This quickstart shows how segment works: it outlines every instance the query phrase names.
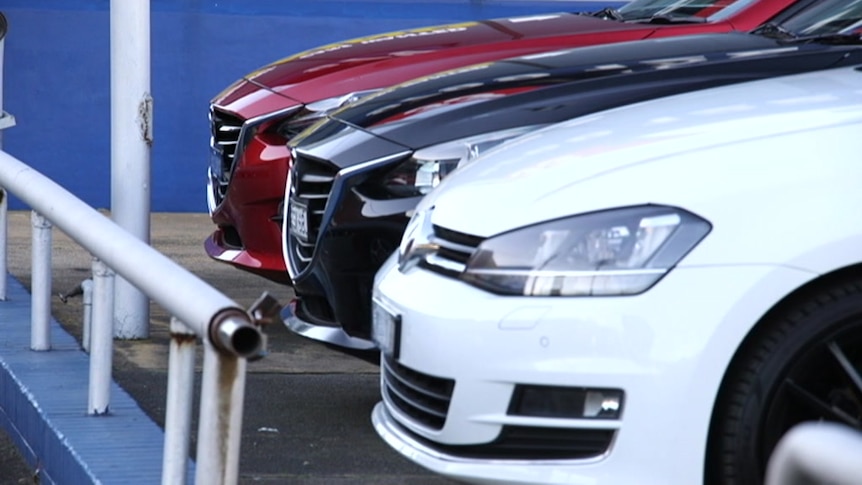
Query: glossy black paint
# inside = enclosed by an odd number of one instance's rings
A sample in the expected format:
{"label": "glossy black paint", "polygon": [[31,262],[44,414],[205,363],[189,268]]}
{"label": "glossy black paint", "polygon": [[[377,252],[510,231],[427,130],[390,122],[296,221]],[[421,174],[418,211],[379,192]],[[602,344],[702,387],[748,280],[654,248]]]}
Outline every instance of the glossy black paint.
{"label": "glossy black paint", "polygon": [[[576,49],[565,52],[507,60],[468,68],[397,86],[333,114],[332,118],[305,132],[292,143],[298,156],[312,158],[340,172],[318,227],[316,245],[310,262],[291,262],[298,270],[293,279],[299,302],[297,313],[303,319],[322,324],[340,324],[350,336],[370,338],[370,294],[374,273],[399,242],[401,233],[418,198],[394,199],[382,197],[379,182],[385,172],[408,158],[413,150],[463,137],[521,126],[554,123],[606,109],[685,92],[746,81],[862,63],[862,48],[811,43],[788,43],[753,34],[719,34],[644,41]],[[464,97],[521,89],[526,91],[451,105],[437,104]],[[387,163],[369,163],[389,156]],[[296,241],[288,237],[288,247]]]}

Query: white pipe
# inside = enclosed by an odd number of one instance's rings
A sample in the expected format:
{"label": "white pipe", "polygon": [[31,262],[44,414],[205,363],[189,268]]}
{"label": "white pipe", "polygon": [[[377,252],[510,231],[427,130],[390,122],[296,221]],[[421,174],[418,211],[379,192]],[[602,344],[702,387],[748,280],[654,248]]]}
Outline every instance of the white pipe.
{"label": "white pipe", "polygon": [[83,310],[82,335],[82,346],[85,351],[89,352],[90,348],[90,341],[92,318],[93,290],[93,279],[86,279],[81,283],[82,291]]}
{"label": "white pipe", "polygon": [[805,422],[792,428],[779,441],[768,463],[765,481],[765,485],[813,485],[818,484],[845,485],[858,485],[862,476],[862,432],[845,425],[831,422]]}
{"label": "white pipe", "polygon": [[[122,227],[145,243],[150,242],[150,162],[152,139],[152,98],[150,94],[150,0],[110,0],[111,66],[111,217]],[[118,338],[139,339],[149,337],[149,301],[146,295],[125,279],[119,278],[115,284],[115,334]]]}
{"label": "white pipe", "polygon": [[247,361],[220,353],[209,341],[205,341],[196,456],[197,461],[195,481],[195,485],[236,485],[239,473],[239,458],[242,424],[243,400],[245,385]]}
{"label": "white pipe", "polygon": [[170,344],[167,392],[162,478],[162,485],[185,485],[187,474],[186,468],[190,445],[195,363],[195,333],[173,316],[170,323],[171,340]]}
{"label": "white pipe", "polygon": [[[238,304],[172,260],[128,233],[114,223],[51,180],[7,153],[0,151],[0,186],[4,186],[26,204],[43,215],[67,235],[115,271],[140,288],[170,314],[176,316],[200,337],[209,340],[210,323],[214,320],[214,316],[229,310],[235,311],[235,318],[242,318],[249,323],[243,329],[251,328],[251,318]],[[226,348],[230,353],[236,349]]]}
{"label": "white pipe", "polygon": [[52,228],[51,223],[44,217],[35,211],[31,211],[32,241],[31,314],[31,349],[37,351],[51,350],[50,328],[51,308],[51,272]]}
{"label": "white pipe", "polygon": [[107,414],[109,410],[111,377],[112,373],[113,333],[113,296],[114,274],[108,266],[98,258],[94,258],[92,264],[94,301],[93,306],[93,320],[90,338],[90,357],[88,402],[87,413],[93,415],[100,415]]}

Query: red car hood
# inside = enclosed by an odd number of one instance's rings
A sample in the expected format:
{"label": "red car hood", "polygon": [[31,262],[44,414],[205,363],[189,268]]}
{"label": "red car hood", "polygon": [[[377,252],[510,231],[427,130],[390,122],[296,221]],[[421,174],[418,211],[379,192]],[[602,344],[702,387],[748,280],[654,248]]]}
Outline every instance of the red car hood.
{"label": "red car hood", "polygon": [[[307,103],[360,90],[373,89],[455,67],[553,49],[646,38],[656,30],[654,25],[632,24],[569,13],[555,13],[530,16],[441,25],[375,35],[323,46],[287,57],[252,72],[217,96],[212,103],[248,118],[272,110],[273,100],[261,99],[276,93],[284,97],[281,103],[288,107],[293,104]],[[267,88],[271,93],[255,92],[255,85]]]}

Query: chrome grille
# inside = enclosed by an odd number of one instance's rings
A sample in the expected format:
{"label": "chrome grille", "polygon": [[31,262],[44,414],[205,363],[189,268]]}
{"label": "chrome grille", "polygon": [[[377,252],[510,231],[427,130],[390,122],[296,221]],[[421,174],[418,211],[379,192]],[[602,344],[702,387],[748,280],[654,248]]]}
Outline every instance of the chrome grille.
{"label": "chrome grille", "polygon": [[413,419],[433,430],[440,430],[444,425],[455,383],[453,379],[445,379],[432,376],[415,371],[400,364],[390,357],[385,356],[382,367],[384,391],[390,402],[402,412]]}
{"label": "chrome grille", "polygon": [[308,240],[303,240],[291,235],[289,239],[294,267],[299,273],[306,268],[312,257],[315,244],[323,221],[323,217],[337,172],[337,168],[325,162],[306,157],[299,153],[294,153],[293,165],[290,180],[290,198],[298,200],[308,207]]}
{"label": "chrome grille", "polygon": [[424,257],[419,265],[431,271],[445,275],[455,277],[463,272],[469,259],[484,239],[479,237],[446,229],[439,226],[433,226],[433,235],[429,241],[438,247],[436,251]]}
{"label": "chrome grille", "polygon": [[209,115],[211,130],[210,146],[211,150],[210,170],[214,180],[215,201],[219,204],[225,195],[235,160],[237,147],[244,120],[239,117],[232,115],[211,107]]}

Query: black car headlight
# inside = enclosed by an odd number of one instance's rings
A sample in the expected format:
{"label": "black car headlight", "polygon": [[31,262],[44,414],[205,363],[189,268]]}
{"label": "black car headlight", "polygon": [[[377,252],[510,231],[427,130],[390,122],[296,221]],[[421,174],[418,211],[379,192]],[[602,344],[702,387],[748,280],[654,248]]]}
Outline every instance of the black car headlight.
{"label": "black car headlight", "polygon": [[441,180],[457,168],[469,162],[492,148],[512,139],[537,129],[545,125],[533,125],[478,135],[447,142],[417,150],[413,154],[411,158],[395,167],[384,176],[383,185],[389,194],[398,198],[404,198],[420,196],[428,193],[439,184]]}
{"label": "black car headlight", "polygon": [[519,229],[490,238],[481,243],[470,258],[461,277],[466,282],[496,294],[534,296],[598,296],[633,295],[646,291],[672,269],[711,230],[711,225],[699,217],[678,208],[648,205],[590,213],[550,221]]}

